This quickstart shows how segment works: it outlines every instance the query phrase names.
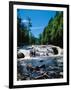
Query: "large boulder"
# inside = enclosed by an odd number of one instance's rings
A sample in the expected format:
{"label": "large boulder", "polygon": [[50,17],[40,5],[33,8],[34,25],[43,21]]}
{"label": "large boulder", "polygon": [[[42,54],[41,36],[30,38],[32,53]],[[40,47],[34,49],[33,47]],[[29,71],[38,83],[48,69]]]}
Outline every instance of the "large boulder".
{"label": "large boulder", "polygon": [[22,53],[18,53],[17,56],[17,58],[24,58],[26,56]]}
{"label": "large boulder", "polygon": [[54,54],[58,54],[58,51],[56,47],[52,47],[52,48],[54,52]]}

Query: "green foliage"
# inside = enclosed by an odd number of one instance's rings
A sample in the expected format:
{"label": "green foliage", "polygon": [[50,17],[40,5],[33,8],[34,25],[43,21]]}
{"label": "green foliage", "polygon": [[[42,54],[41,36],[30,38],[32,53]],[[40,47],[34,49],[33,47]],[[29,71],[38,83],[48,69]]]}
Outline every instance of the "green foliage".
{"label": "green foliage", "polygon": [[41,44],[48,44],[46,43],[50,44],[57,45],[61,47],[63,47],[63,12],[56,12],[56,16],[55,14],[54,18],[51,18],[48,24],[44,29],[42,34],[38,36],[40,37],[39,38],[41,42]]}
{"label": "green foliage", "polygon": [[17,46],[29,45],[34,44],[35,44],[35,43],[37,40],[33,35],[31,32],[30,27],[32,26],[31,19],[29,17],[27,18],[28,22],[28,25],[24,25],[26,24],[22,23],[22,20],[20,16],[21,15],[17,16]]}

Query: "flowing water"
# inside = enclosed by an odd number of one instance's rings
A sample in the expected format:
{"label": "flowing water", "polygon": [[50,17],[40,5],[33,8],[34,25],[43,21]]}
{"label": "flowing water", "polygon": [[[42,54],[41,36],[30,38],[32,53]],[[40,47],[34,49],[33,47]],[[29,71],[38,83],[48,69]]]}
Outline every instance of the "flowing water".
{"label": "flowing water", "polygon": [[17,76],[17,80],[29,80],[44,79],[48,79],[59,78],[63,78],[63,57],[59,57],[61,56],[57,57],[52,57],[54,58],[50,57],[48,59],[48,56],[46,60],[42,59],[38,60],[40,59],[30,59],[22,60],[17,62],[17,69],[18,67],[17,72],[18,70]]}

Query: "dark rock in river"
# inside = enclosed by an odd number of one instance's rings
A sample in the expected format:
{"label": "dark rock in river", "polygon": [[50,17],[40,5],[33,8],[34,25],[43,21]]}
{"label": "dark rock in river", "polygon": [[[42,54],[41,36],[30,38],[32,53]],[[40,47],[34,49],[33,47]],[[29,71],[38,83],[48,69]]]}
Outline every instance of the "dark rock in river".
{"label": "dark rock in river", "polygon": [[45,69],[46,68],[45,64],[44,64],[40,66],[40,68],[44,68]]}
{"label": "dark rock in river", "polygon": [[56,47],[52,47],[52,48],[54,52],[54,54],[58,54],[58,51]]}
{"label": "dark rock in river", "polygon": [[40,69],[40,67],[36,66],[34,69],[37,71],[41,70]]}
{"label": "dark rock in river", "polygon": [[56,72],[52,71],[51,70],[48,74],[50,78],[55,78],[56,76]]}
{"label": "dark rock in river", "polygon": [[17,56],[17,58],[24,58],[26,56],[22,53],[18,53]]}
{"label": "dark rock in river", "polygon": [[28,72],[29,71],[33,71],[34,68],[33,68],[32,64],[28,64],[27,67]]}
{"label": "dark rock in river", "polygon": [[43,62],[45,60],[40,60],[40,62]]}
{"label": "dark rock in river", "polygon": [[34,79],[44,79],[48,78],[48,77],[47,73],[43,73],[45,74],[35,77]]}

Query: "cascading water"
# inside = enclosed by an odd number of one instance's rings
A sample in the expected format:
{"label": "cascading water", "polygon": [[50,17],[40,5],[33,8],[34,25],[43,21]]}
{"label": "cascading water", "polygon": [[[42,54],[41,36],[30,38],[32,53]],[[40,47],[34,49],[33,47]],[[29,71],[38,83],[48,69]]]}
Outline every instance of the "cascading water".
{"label": "cascading water", "polygon": [[[45,47],[41,46],[34,46],[33,49],[31,45],[30,48],[28,45],[28,48],[24,48],[23,46],[23,48],[18,50],[18,53],[22,53],[26,56],[23,58],[18,58],[17,65],[17,69],[18,67],[17,72],[17,80],[30,80],[34,79],[32,80],[39,79],[47,79],[51,78],[49,79],[56,78],[63,78],[63,56],[61,52],[63,52],[61,51],[63,50],[58,47],[55,49],[59,50],[57,54],[55,55],[54,51],[53,51],[52,47],[54,48],[57,46],[53,46],[49,45],[50,46],[43,46]],[[34,51],[35,49],[35,55],[33,52],[30,56],[30,52],[31,50]]]}

